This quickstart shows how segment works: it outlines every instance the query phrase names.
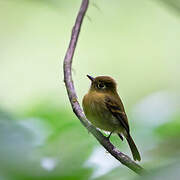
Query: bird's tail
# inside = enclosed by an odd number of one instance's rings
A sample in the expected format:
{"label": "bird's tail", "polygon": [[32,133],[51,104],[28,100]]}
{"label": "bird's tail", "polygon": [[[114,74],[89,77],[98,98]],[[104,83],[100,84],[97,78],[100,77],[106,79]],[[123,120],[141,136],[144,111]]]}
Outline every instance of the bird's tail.
{"label": "bird's tail", "polygon": [[140,161],[141,159],[140,154],[132,138],[130,134],[126,136],[127,141],[131,150],[133,157],[134,160],[136,161],[136,160]]}

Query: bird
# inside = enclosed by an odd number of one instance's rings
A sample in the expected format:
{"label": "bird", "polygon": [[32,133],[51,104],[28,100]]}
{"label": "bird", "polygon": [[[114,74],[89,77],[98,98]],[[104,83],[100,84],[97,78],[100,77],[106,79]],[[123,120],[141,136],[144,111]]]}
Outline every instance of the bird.
{"label": "bird", "polygon": [[82,104],[84,112],[87,118],[91,123],[91,124],[100,129],[106,131],[110,132],[109,136],[107,138],[109,139],[112,134],[112,133],[116,133],[121,139],[123,142],[123,137],[125,137],[127,141],[133,156],[133,158],[136,162],[136,160],[140,161],[141,157],[137,147],[136,146],[130,134],[130,130],[127,116],[122,102],[118,94],[117,89],[117,84],[115,80],[111,77],[109,76],[98,76],[94,78],[92,76],[88,75],[87,76],[91,81],[91,85],[89,90],[87,94],[83,97]]}

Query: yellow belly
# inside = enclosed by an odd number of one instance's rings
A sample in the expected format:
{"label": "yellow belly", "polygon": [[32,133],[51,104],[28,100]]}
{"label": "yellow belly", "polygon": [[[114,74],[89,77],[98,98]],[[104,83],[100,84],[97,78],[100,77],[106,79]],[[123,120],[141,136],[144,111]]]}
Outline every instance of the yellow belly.
{"label": "yellow belly", "polygon": [[98,128],[99,128],[106,131],[120,133],[124,130],[123,129],[118,119],[116,119],[106,107],[106,106],[101,104],[100,106],[97,101],[93,101],[91,100],[89,101],[83,101],[83,108],[86,116],[91,123]]}

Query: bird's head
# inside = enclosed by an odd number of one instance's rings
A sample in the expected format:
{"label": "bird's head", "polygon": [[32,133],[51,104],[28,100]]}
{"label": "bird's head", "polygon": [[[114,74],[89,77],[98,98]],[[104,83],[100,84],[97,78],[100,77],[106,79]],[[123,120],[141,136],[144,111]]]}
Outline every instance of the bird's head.
{"label": "bird's head", "polygon": [[116,92],[116,87],[117,87],[116,83],[114,79],[108,76],[99,76],[94,78],[91,76],[87,75],[87,77],[91,80],[91,84],[90,91],[105,92]]}

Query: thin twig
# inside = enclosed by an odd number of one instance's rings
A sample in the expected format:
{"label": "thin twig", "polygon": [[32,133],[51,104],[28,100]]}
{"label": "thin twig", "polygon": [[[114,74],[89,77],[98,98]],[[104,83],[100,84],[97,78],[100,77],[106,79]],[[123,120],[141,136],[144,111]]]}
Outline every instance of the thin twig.
{"label": "thin twig", "polygon": [[71,70],[72,66],[72,61],[77,42],[79,35],[81,27],[82,22],[88,7],[89,1],[90,0],[82,0],[81,6],[78,14],[76,20],[75,25],[73,26],[70,43],[65,56],[64,61],[64,80],[66,87],[69,99],[73,110],[76,115],[83,125],[87,128],[89,132],[93,134],[94,136],[105,149],[113,156],[123,164],[135,172],[139,174],[140,174],[144,171],[143,168],[133,161],[126,155],[119,151],[101,132],[89,123],[82,110],[77,99],[77,97],[72,78],[72,74]]}

